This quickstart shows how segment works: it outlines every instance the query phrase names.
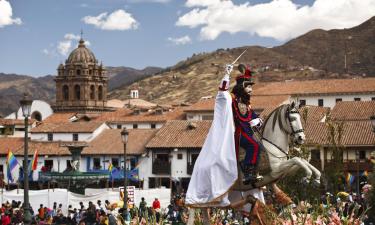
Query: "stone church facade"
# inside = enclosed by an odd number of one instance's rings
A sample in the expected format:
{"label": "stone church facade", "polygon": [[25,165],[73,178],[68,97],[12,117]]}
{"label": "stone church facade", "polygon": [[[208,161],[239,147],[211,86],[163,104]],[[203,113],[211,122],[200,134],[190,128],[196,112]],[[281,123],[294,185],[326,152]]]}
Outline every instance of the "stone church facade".
{"label": "stone church facade", "polygon": [[98,65],[98,61],[92,51],[86,47],[84,40],[83,41],[82,37],[77,48],[73,50],[64,64],[60,64],[57,70],[57,75],[55,79],[56,85],[56,102],[53,106],[54,112],[78,112],[83,113],[107,111],[111,109],[107,107],[107,99],[108,77],[106,73],[106,70],[102,64]]}

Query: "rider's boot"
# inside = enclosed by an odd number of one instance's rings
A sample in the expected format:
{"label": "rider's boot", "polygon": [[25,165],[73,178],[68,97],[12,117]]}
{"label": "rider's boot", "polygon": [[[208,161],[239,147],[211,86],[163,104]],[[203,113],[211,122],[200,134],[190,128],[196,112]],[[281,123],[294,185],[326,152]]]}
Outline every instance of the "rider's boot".
{"label": "rider's boot", "polygon": [[247,165],[243,162],[240,163],[241,169],[242,171],[244,176],[242,180],[242,181],[244,185],[248,185],[254,183],[255,183],[262,180],[263,178],[263,177],[259,175],[256,171],[256,169],[255,165]]}

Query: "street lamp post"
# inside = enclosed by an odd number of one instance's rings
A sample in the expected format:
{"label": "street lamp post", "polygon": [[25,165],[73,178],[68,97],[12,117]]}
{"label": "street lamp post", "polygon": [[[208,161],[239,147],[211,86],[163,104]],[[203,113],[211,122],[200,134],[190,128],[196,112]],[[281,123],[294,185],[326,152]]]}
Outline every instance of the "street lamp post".
{"label": "street lamp post", "polygon": [[32,220],[32,217],[30,212],[29,197],[29,190],[28,169],[28,117],[30,116],[31,112],[31,108],[32,100],[28,99],[28,98],[27,94],[24,94],[24,96],[22,100],[20,100],[20,103],[22,110],[24,118],[25,133],[24,136],[24,159],[23,163],[24,183],[24,206],[23,204],[24,212],[24,216],[23,220],[24,224],[31,224]]}
{"label": "street lamp post", "polygon": [[356,154],[357,170],[357,177],[356,179],[357,183],[356,181],[357,196],[360,196],[359,183],[360,183],[359,180],[360,180],[359,173],[359,162],[360,164],[359,160],[360,162],[359,158],[360,159],[359,155],[359,151],[357,150],[356,149]]}
{"label": "street lamp post", "polygon": [[121,135],[124,146],[124,184],[124,196],[123,203],[124,201],[123,207],[124,211],[123,213],[125,222],[127,220],[128,208],[127,204],[128,200],[127,185],[128,187],[127,176],[127,170],[126,166],[127,156],[127,145],[129,133],[125,126],[124,128],[121,132]]}

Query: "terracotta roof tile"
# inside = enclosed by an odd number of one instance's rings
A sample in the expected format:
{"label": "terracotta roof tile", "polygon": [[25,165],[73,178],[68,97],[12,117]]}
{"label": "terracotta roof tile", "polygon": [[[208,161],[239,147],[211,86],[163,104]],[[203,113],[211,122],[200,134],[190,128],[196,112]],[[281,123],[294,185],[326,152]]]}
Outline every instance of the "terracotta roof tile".
{"label": "terracotta roof tile", "polygon": [[[91,154],[123,154],[124,150],[124,145],[122,141],[121,134],[121,129],[109,129],[104,131],[97,137],[89,143],[89,147],[85,148],[82,154],[90,155]],[[127,146],[127,154],[135,155],[139,155],[145,152],[145,146],[155,134],[158,131],[155,129],[132,129],[128,130],[129,134]]]}
{"label": "terracotta roof tile", "polygon": [[332,110],[331,115],[332,119],[341,120],[369,120],[370,116],[375,115],[375,101],[345,101],[341,102],[338,102]]}
{"label": "terracotta roof tile", "polygon": [[[255,95],[251,97],[251,104],[253,109],[258,110],[262,110],[266,108],[275,107],[280,105],[285,102],[289,100],[289,95],[285,95],[265,96],[255,96]],[[196,103],[186,108],[184,111],[189,112],[197,112],[212,111],[213,113],[215,102],[215,98],[212,98],[208,99],[202,99],[200,100]]]}
{"label": "terracotta roof tile", "polygon": [[[372,130],[372,126],[370,120],[366,121],[345,121],[343,125],[342,139],[341,143],[345,146],[359,146],[363,145],[374,146],[375,144],[375,134]],[[321,123],[315,122],[317,123],[310,123],[305,126],[305,134],[307,139],[307,143],[309,144],[330,145],[329,138],[328,134],[329,132],[328,127],[325,123]]]}
{"label": "terracotta roof tile", "polygon": [[140,112],[140,114],[133,114],[133,111],[132,111],[128,109],[121,109],[117,110],[114,112],[103,113],[102,115],[95,119],[96,121],[117,122],[121,123],[132,122],[165,122],[169,120],[174,120],[183,119],[185,114],[184,115],[183,107],[179,107],[174,109],[173,110],[173,111],[164,112],[161,114],[156,114],[155,111],[145,112]]}
{"label": "terracotta roof tile", "polygon": [[92,121],[88,122],[75,122],[55,123],[43,123],[40,125],[36,127],[31,130],[31,133],[83,133],[90,133],[94,131],[104,123],[102,122],[95,122]]}
{"label": "terracotta roof tile", "polygon": [[[6,119],[0,118],[0,125],[6,126],[19,125],[24,125],[24,120],[14,119]],[[37,121],[33,119],[29,119],[28,122],[29,125],[33,124],[33,123]]]}
{"label": "terracotta roof tile", "polygon": [[[168,121],[156,134],[146,146],[148,148],[201,148],[203,145],[209,130],[211,126],[212,121],[190,121],[180,120],[178,121]],[[196,127],[192,129],[189,129],[189,124],[195,124]]]}
{"label": "terracotta roof tile", "polygon": [[351,94],[360,93],[375,93],[375,78],[366,78],[364,79],[336,79],[320,80],[298,81],[276,82],[263,83],[260,85],[254,85],[253,92],[254,95],[314,95],[346,93],[353,93]]}
{"label": "terracotta roof tile", "polygon": [[[303,123],[306,118],[307,122],[319,122],[330,112],[330,108],[328,107],[310,106],[304,106],[299,109],[299,110]],[[305,115],[307,117],[305,118],[304,119]]]}
{"label": "terracotta roof tile", "polygon": [[60,112],[62,113],[54,113],[48,117],[44,120],[43,119],[43,123],[55,123],[66,122],[70,122],[70,120],[68,120],[77,114],[78,113],[71,113],[73,112],[66,113]]}
{"label": "terracotta roof tile", "polygon": [[24,139],[23,138],[5,137],[1,137],[0,140],[0,154],[2,155],[6,155],[9,149],[10,150],[13,152],[18,149],[24,148],[23,147],[24,143]]}

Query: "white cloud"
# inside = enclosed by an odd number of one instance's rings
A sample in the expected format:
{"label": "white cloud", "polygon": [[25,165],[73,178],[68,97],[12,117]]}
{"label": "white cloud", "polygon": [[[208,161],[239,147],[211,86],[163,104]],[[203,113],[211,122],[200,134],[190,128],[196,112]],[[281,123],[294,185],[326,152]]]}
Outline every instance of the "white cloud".
{"label": "white cloud", "polygon": [[5,0],[0,0],[0,28],[5,26],[15,24],[19,25],[23,23],[22,22],[20,18],[12,18],[12,8],[9,2]]}
{"label": "white cloud", "polygon": [[[72,51],[75,46],[74,43],[78,43],[76,42],[82,38],[78,35],[71,33],[67,33],[66,35],[65,33],[63,40],[58,42],[55,47],[54,43],[50,45],[50,48],[46,48],[42,50],[42,53],[49,56],[57,56],[59,55],[66,56]],[[90,46],[91,44],[89,41],[85,40],[85,44],[86,46]]]}
{"label": "white cloud", "polygon": [[256,34],[263,37],[269,37],[284,41],[296,37],[313,29],[341,29],[355,26],[374,16],[375,8],[375,0],[337,0],[333,1],[327,0],[317,0],[310,6],[307,5],[303,6],[295,4],[292,0],[273,0],[266,3],[251,5],[249,2],[242,4],[235,5],[231,0],[187,0],[185,6],[193,9],[191,11],[179,17],[176,26],[186,26],[191,28],[200,27],[200,37],[204,40],[215,40],[222,32],[227,32],[232,34],[240,32],[246,32],[252,35]]}
{"label": "white cloud", "polygon": [[192,42],[191,38],[190,37],[186,35],[187,36],[179,37],[181,38],[176,38],[168,37],[168,39],[166,39],[176,45],[182,45],[191,44]]}
{"label": "white cloud", "polygon": [[138,23],[132,16],[132,15],[121,9],[117,10],[112,13],[108,15],[108,13],[106,12],[102,13],[97,16],[87,16],[83,18],[81,20],[87,24],[91,24],[100,29],[107,30],[122,30],[137,29],[138,27]]}

